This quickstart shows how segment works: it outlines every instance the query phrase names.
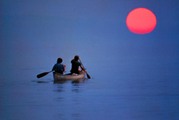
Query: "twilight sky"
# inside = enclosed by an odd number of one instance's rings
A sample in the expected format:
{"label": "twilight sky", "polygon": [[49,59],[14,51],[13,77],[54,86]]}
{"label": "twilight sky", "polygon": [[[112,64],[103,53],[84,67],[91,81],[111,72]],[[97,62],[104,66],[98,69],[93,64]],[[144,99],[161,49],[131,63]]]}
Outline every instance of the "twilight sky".
{"label": "twilight sky", "polygon": [[[179,14],[178,10],[179,2],[178,0],[166,0],[164,1],[148,0],[71,0],[0,0],[0,16],[1,20],[0,25],[0,45],[1,75],[8,71],[14,71],[14,68],[19,69],[37,69],[37,71],[51,69],[51,66],[56,62],[56,58],[60,56],[60,57],[64,58],[64,62],[69,70],[70,63],[69,63],[73,56],[77,54],[81,56],[82,60],[88,68],[89,71],[98,70],[101,68],[108,68],[110,70],[120,66],[120,69],[138,68],[147,63],[149,63],[153,66],[158,65],[158,69],[162,66],[171,69],[174,67],[178,66],[179,56],[179,33],[178,35],[179,27]],[[132,9],[142,7],[150,9],[157,16],[157,25],[154,31],[145,35],[140,35],[132,33],[126,28],[126,17]]]}

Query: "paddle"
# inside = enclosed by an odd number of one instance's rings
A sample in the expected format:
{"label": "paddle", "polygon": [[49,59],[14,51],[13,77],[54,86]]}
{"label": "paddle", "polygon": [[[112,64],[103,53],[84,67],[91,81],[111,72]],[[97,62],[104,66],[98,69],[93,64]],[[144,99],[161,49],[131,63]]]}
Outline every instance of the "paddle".
{"label": "paddle", "polygon": [[83,68],[81,69],[84,69],[84,70],[86,73],[88,79],[92,78],[90,76],[85,69],[84,64],[83,66],[81,59],[80,61],[80,58],[79,60]]}
{"label": "paddle", "polygon": [[35,77],[40,78],[45,76],[49,73],[54,71],[50,71],[48,72],[44,72],[37,75],[37,76]]}

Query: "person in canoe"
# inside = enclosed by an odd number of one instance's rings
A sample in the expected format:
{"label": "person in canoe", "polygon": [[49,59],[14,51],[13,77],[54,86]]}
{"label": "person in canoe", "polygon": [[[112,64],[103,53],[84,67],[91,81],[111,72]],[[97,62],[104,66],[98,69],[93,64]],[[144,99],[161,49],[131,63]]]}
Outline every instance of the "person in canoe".
{"label": "person in canoe", "polygon": [[[70,72],[72,72],[69,74],[79,74],[82,69],[83,70],[85,70],[81,63],[80,61],[79,63],[79,56],[77,55],[73,57],[75,58],[71,60],[71,68]],[[81,70],[80,70],[80,69],[81,69]]]}
{"label": "person in canoe", "polygon": [[56,73],[64,74],[65,70],[65,66],[66,65],[62,64],[63,60],[62,58],[58,58],[57,61],[57,63],[53,66],[52,71],[54,71]]}

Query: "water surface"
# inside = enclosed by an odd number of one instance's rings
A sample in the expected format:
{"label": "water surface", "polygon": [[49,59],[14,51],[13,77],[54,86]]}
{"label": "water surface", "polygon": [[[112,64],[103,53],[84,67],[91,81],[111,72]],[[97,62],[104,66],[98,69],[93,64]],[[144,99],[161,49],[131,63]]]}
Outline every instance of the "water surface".
{"label": "water surface", "polygon": [[12,80],[5,78],[1,82],[1,112],[0,114],[1,120],[52,120],[50,119],[57,120],[97,120],[101,119],[106,120],[110,119],[111,120],[154,120],[170,120],[168,119],[175,120],[179,118],[178,114],[179,106],[179,96],[178,92],[179,88],[177,83],[176,74],[168,72],[167,70],[166,77],[162,77],[166,71],[160,70],[161,75],[155,74],[151,71],[140,71],[141,75],[138,71],[131,70],[127,71],[112,72],[109,74],[103,74],[110,71],[110,69],[106,69],[100,72],[90,71],[89,74],[93,77],[80,83],[72,83],[71,81],[61,84],[54,84],[53,82],[52,75],[50,74],[38,80],[35,76],[38,70],[29,70],[18,70],[14,73],[20,73],[21,76],[17,76]]}

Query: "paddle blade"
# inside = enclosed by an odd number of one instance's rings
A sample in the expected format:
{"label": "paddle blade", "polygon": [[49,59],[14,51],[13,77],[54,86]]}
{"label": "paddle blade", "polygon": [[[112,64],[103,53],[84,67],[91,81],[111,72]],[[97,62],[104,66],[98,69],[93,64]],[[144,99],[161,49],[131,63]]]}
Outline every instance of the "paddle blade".
{"label": "paddle blade", "polygon": [[88,79],[91,79],[90,75],[87,73],[86,74]]}
{"label": "paddle blade", "polygon": [[44,72],[39,74],[35,77],[40,78],[48,74],[50,72]]}

